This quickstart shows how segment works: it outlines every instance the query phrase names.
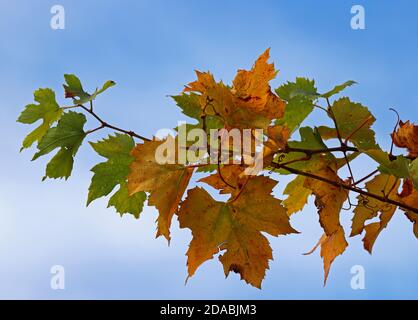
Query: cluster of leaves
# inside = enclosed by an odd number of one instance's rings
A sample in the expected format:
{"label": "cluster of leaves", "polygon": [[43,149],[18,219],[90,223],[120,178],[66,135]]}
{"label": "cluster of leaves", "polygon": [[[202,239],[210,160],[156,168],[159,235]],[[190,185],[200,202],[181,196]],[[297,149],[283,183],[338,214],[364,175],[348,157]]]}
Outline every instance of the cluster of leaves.
{"label": "cluster of leaves", "polygon": [[[98,142],[90,142],[91,147],[106,160],[92,168],[93,175],[88,194],[88,204],[115,191],[109,200],[109,206],[113,206],[121,214],[129,213],[138,218],[146,201],[158,210],[157,235],[170,240],[170,228],[173,217],[177,215],[181,228],[190,228],[193,237],[187,252],[189,278],[201,264],[218,254],[226,276],[232,271],[240,274],[247,283],[260,288],[273,253],[266,235],[276,236],[298,233],[290,224],[290,216],[303,209],[310,196],[314,197],[324,234],[312,251],[319,246],[323,260],[326,281],[332,261],[348,247],[346,232],[340,222],[340,212],[348,202],[354,213],[350,236],[363,235],[364,248],[371,253],[375,241],[399,208],[413,224],[414,235],[418,238],[418,127],[408,122],[399,121],[392,134],[392,147],[389,153],[383,150],[376,142],[372,126],[375,119],[367,108],[344,97],[331,101],[333,97],[355,83],[351,80],[325,93],[319,93],[313,80],[298,78],[293,82],[288,82],[273,91],[268,83],[278,75],[274,65],[268,62],[269,53],[268,49],[257,60],[251,70],[239,70],[231,86],[216,81],[210,72],[197,72],[197,80],[187,85],[181,94],[173,97],[184,114],[194,120],[186,129],[199,127],[207,131],[216,128],[250,130],[262,129],[264,133],[263,170],[256,175],[244,175],[247,163],[208,165],[203,156],[199,163],[173,164],[161,164],[156,161],[156,149],[169,139],[178,144],[178,139],[170,136],[162,140],[145,138],[135,133],[108,124],[94,112],[93,103],[96,97],[116,83],[109,81],[91,95],[84,90],[79,79],[73,75],[65,75],[65,97],[72,99],[72,106],[60,107],[51,89],[38,89],[33,97],[38,104],[27,105],[17,121],[28,124],[43,122],[24,139],[22,149],[38,144],[34,160],[57,149],[57,153],[46,166],[45,178],[68,178],[71,174],[74,158],[80,146],[89,134],[105,128],[112,129],[117,132]],[[368,156],[378,164],[377,169],[362,178],[355,178],[350,165],[361,154]],[[284,193],[287,197],[283,202],[272,194],[277,182],[271,178],[272,171],[284,175],[295,174],[295,179],[286,186]],[[218,201],[200,185],[189,189],[192,175],[196,170],[208,174],[197,182],[210,186],[230,197],[225,201]],[[300,127],[314,109],[322,110],[331,121],[332,126]],[[98,120],[100,126],[85,131],[86,114]],[[393,145],[406,150],[404,155],[393,155]],[[340,177],[343,168],[351,175],[347,178]],[[357,194],[356,204],[351,198],[351,194]],[[328,147],[329,143],[336,143],[339,147]],[[378,222],[368,222],[377,217]],[[136,145],[134,138],[141,140]]]}

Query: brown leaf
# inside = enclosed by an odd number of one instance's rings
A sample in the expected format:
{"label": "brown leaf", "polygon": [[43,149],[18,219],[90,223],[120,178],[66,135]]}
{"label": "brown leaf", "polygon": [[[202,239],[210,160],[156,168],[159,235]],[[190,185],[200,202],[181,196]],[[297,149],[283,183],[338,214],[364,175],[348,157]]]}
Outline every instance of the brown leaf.
{"label": "brown leaf", "polygon": [[406,148],[409,152],[409,157],[414,158],[418,157],[418,126],[410,123],[410,121],[404,122],[400,121],[398,130],[392,135],[393,143],[398,147],[402,148]]}
{"label": "brown leaf", "polygon": [[217,172],[213,174],[203,178],[198,181],[203,182],[220,191],[221,194],[236,194],[239,190],[245,183],[248,177],[243,174],[245,168],[239,165],[229,165],[221,167],[221,175]]}
{"label": "brown leaf", "polygon": [[251,71],[239,70],[233,82],[233,89],[236,99],[236,103],[238,107],[252,109],[270,119],[274,119],[281,118],[284,114],[285,102],[272,93],[269,83],[277,74],[273,64],[268,64],[269,54],[269,49],[267,49],[257,60]]}
{"label": "brown leaf", "polygon": [[[351,236],[360,235],[364,229],[366,233],[363,239],[364,248],[371,254],[376,240],[384,228],[386,228],[396,211],[397,206],[366,196],[360,195],[358,198],[358,205],[354,211],[355,214],[352,221],[352,229]],[[383,174],[379,174],[370,181],[366,183],[366,190],[371,193],[402,202],[403,200],[396,194],[399,188],[400,182],[396,177]],[[401,195],[406,196],[411,193],[410,186],[407,179],[405,181]],[[366,221],[378,216],[380,221],[365,225]]]}
{"label": "brown leaf", "polygon": [[274,65],[267,62],[269,58],[269,50],[266,50],[257,60],[251,71],[239,70],[233,82],[234,86],[232,89],[221,82],[216,82],[213,77],[209,72],[201,72],[197,71],[197,80],[188,84],[184,90],[190,92],[200,93],[200,102],[202,109],[202,113],[210,115],[215,114],[221,117],[224,121],[227,128],[240,128],[238,129],[259,128],[266,129],[270,124],[273,119],[281,118],[284,114],[285,106],[285,102],[272,92],[268,82],[276,76]]}
{"label": "brown leaf", "polygon": [[286,211],[281,205],[281,201],[274,198],[271,194],[273,187],[278,183],[268,177],[258,176],[250,179],[239,198],[232,202],[220,202],[215,200],[202,188],[196,188],[189,190],[187,198],[182,202],[178,215],[181,228],[191,228],[193,237],[187,253],[188,259],[188,268],[189,278],[193,275],[198,267],[207,260],[212,259],[213,255],[221,251],[225,251],[219,258],[223,266],[226,277],[232,271],[240,274],[242,279],[256,287],[260,288],[268,265],[268,261],[272,259],[272,251],[266,238],[260,232],[265,232],[275,236],[297,232],[290,225]]}
{"label": "brown leaf", "polygon": [[[352,220],[352,228],[350,237],[361,234],[363,230],[366,230],[366,235],[363,240],[365,249],[371,253],[373,245],[377,237],[389,221],[397,207],[370,197],[359,195],[357,198],[358,204],[354,211],[354,216]],[[365,185],[367,191],[375,195],[396,197],[396,193],[399,185],[399,183],[395,177],[383,174],[379,174]],[[380,213],[382,221],[370,224],[370,226],[365,228],[366,221],[375,217]]]}
{"label": "brown leaf", "polygon": [[[321,257],[323,258],[324,266],[324,283],[326,283],[331,265],[335,258],[344,252],[348,244],[345,239],[344,230],[340,223],[340,212],[344,203],[347,199],[348,193],[345,189],[337,187],[321,181],[310,178],[305,178],[304,188],[310,189],[315,196],[315,204],[319,212],[319,220],[321,225],[324,230],[326,236],[321,243]],[[331,168],[327,167],[318,172],[317,175],[332,181],[335,181],[341,184],[344,183]]]}
{"label": "brown leaf", "polygon": [[[194,170],[177,164],[159,164],[156,160],[156,154],[157,148],[167,141],[158,141],[154,140],[142,144],[138,144],[132,152],[135,160],[131,165],[131,171],[128,177],[128,187],[130,194],[142,191],[151,193],[148,201],[149,205],[155,206],[159,211],[157,237],[162,235],[168,240],[170,240],[170,229],[172,217],[177,210],[178,206],[187,187],[191,176]],[[171,161],[174,161],[175,155],[173,153]],[[175,139],[169,136],[168,140]]]}
{"label": "brown leaf", "polygon": [[[402,203],[409,206],[414,208],[418,208],[418,190],[414,189],[412,184],[411,184],[409,179],[405,179],[407,180],[404,180],[402,191],[400,195],[398,200]],[[413,230],[414,234],[418,240],[418,214],[414,212],[401,208],[405,213],[406,217],[413,223]]]}

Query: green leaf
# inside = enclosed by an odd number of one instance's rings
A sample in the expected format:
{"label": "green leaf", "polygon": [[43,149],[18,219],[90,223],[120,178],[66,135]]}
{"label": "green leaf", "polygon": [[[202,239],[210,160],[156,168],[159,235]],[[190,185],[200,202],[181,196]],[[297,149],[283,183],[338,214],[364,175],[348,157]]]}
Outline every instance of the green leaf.
{"label": "green leaf", "polygon": [[46,174],[43,179],[44,180],[47,178],[54,178],[52,179],[64,178],[67,180],[71,174],[73,167],[74,158],[73,157],[73,152],[71,149],[61,148],[59,152],[53,157],[47,165],[46,170]]}
{"label": "green leaf", "polygon": [[95,143],[89,143],[99,155],[108,159],[106,162],[100,163],[93,167],[91,171],[94,172],[89,190],[87,205],[89,205],[94,200],[107,195],[119,184],[124,183],[129,172],[129,165],[133,162],[134,158],[129,154],[135,145],[132,137],[122,134],[117,134],[114,136],[110,136],[106,139]]}
{"label": "green leaf", "polygon": [[218,169],[218,165],[216,164],[209,164],[207,165],[198,167],[196,171],[197,172],[205,173],[209,173],[214,171]]}
{"label": "green leaf", "polygon": [[[183,92],[181,95],[171,96],[175,101],[177,105],[182,111],[182,113],[189,117],[197,120],[199,124],[193,125],[188,125],[187,130],[195,128],[203,128],[202,110],[199,99],[200,96],[194,93],[187,94]],[[205,120],[207,130],[214,129],[218,129],[224,127],[224,123],[220,117],[215,115],[206,115]]]}
{"label": "green leaf", "polygon": [[[309,159],[305,159],[307,155],[303,152],[291,152],[284,154],[279,154],[275,157],[274,161],[281,164],[296,161],[287,165],[287,166],[296,169],[310,171],[314,171],[319,169],[323,167],[323,160],[328,162],[335,161],[335,157],[331,153],[321,154],[313,154]],[[304,127],[299,130],[301,138],[301,141],[289,141],[288,146],[292,148],[297,148],[311,150],[319,150],[326,149],[327,147],[321,138],[317,129],[313,129],[309,127]],[[289,172],[283,169],[279,169],[277,170],[273,170],[283,174],[289,174]],[[302,159],[306,160],[300,161]]]}
{"label": "green leaf", "polygon": [[362,150],[374,149],[378,148],[375,139],[374,131],[370,128],[375,121],[375,119],[367,108],[358,103],[354,103],[349,100],[349,98],[342,98],[333,102],[332,110],[335,116],[339,131],[342,139],[349,138],[349,141],[353,143],[356,147]]}
{"label": "green leaf", "polygon": [[108,89],[116,85],[116,82],[112,81],[113,80],[109,80],[105,82],[101,89],[96,89],[95,93],[93,94],[94,98],[98,95],[102,93]]}
{"label": "green leaf", "polygon": [[410,178],[410,170],[409,166],[410,164],[410,160],[401,155],[397,157],[393,160],[391,160],[389,154],[385,152],[379,148],[367,150],[364,152],[379,164],[378,170],[382,173],[389,175],[392,175],[399,178]]}
{"label": "green leaf", "polygon": [[190,117],[199,121],[201,120],[201,116],[202,110],[200,105],[199,96],[198,94],[192,93],[189,94],[183,93],[181,95],[173,96],[171,96],[175,101],[177,105],[182,111],[182,113],[189,117]]}
{"label": "green leaf", "polygon": [[108,207],[113,206],[116,210],[116,211],[122,215],[127,213],[131,214],[138,219],[143,209],[144,203],[147,197],[145,192],[139,192],[134,194],[130,197],[128,190],[127,183],[121,184],[119,189],[109,200]]}
{"label": "green leaf", "polygon": [[296,148],[300,148],[314,150],[323,149],[327,148],[326,144],[323,141],[316,128],[314,129],[313,129],[309,127],[304,127],[299,130],[301,138],[301,141],[291,141],[288,143],[290,148],[291,147]]}
{"label": "green leaf", "polygon": [[284,100],[289,101],[293,98],[297,96],[303,96],[308,98],[312,100],[317,98],[319,95],[315,86],[315,81],[307,79],[308,78],[297,77],[295,82],[288,82],[284,84],[275,90],[278,96]]}
{"label": "green leaf", "polygon": [[97,96],[116,84],[115,82],[110,80],[105,82],[101,89],[96,89],[94,93],[90,94],[83,89],[81,82],[78,77],[73,74],[65,74],[64,77],[66,82],[63,86],[65,91],[65,97],[73,99],[75,104],[84,104],[88,102],[93,101]]}
{"label": "green leaf", "polygon": [[414,160],[413,160],[411,164],[409,169],[412,180],[416,189],[418,189],[418,158]]}
{"label": "green leaf", "polygon": [[70,111],[62,116],[56,127],[50,128],[46,133],[38,145],[38,151],[34,156],[32,160],[35,160],[41,156],[46,155],[57,148],[61,148],[56,155],[51,159],[46,168],[46,173],[43,179],[50,178],[63,178],[68,179],[72,172],[74,157],[86,135],[83,129],[86,119],[84,115],[82,114]]}
{"label": "green leaf", "polygon": [[298,96],[293,98],[287,103],[284,117],[276,120],[276,125],[285,125],[289,128],[291,133],[295,131],[314,109],[313,101],[303,96]]}
{"label": "green leaf", "polygon": [[50,128],[39,143],[38,146],[38,152],[34,156],[32,160],[35,160],[41,156],[45,155],[57,148],[64,148],[71,151],[73,157],[76,153],[86,135],[83,129],[86,119],[85,115],[71,111],[64,114],[58,123],[56,127]]}
{"label": "green leaf", "polygon": [[297,212],[302,210],[307,203],[309,197],[312,193],[312,190],[304,187],[304,182],[305,184],[306,177],[302,176],[298,176],[288,184],[282,194],[289,196],[283,201],[283,204],[287,210],[287,213],[289,216]]}
{"label": "green leaf", "polygon": [[24,139],[21,150],[28,148],[35,142],[41,140],[53,123],[59,120],[63,112],[56,101],[54,90],[48,89],[39,89],[34,92],[34,99],[38,104],[28,104],[17,120],[19,123],[30,124],[37,122],[38,120],[42,120],[42,124],[33,131]]}
{"label": "green leaf", "polygon": [[325,98],[329,98],[334,95],[339,93],[348,87],[352,86],[353,85],[357,82],[350,80],[342,84],[336,86],[331,90],[321,95],[321,97]]}
{"label": "green leaf", "polygon": [[117,133],[115,136],[110,136],[106,139],[94,143],[90,143],[93,148],[98,154],[107,159],[107,161],[100,163],[93,167],[91,171],[94,172],[89,190],[87,206],[93,201],[101,197],[106,196],[112,192],[117,185],[120,185],[119,190],[110,198],[108,206],[114,206],[118,212],[122,214],[126,213],[130,213],[138,218],[147,195],[143,192],[139,192],[129,196],[126,184],[127,177],[130,171],[130,166],[134,159],[131,155],[131,151],[135,146],[135,142],[131,136]]}
{"label": "green leaf", "polygon": [[281,118],[276,120],[276,125],[286,125],[290,130],[292,134],[295,131],[314,109],[314,101],[317,97],[317,91],[314,80],[311,80],[303,78],[297,78],[295,82],[289,82],[276,89],[276,93],[283,99],[287,101],[285,112],[285,115]]}
{"label": "green leaf", "polygon": [[[90,96],[83,88],[81,82],[78,77],[72,74],[65,74],[64,77],[66,82],[67,83],[63,85],[65,92],[65,97],[68,98],[72,98],[80,104],[84,103],[89,100]],[[78,100],[74,98],[79,98]]]}

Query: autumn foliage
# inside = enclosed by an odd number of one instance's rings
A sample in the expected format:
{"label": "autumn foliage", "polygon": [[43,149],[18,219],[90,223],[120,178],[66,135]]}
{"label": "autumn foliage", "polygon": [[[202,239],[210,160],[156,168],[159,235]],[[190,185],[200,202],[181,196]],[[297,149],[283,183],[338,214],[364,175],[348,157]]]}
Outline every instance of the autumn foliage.
{"label": "autumn foliage", "polygon": [[[157,235],[170,240],[170,228],[173,218],[178,219],[180,226],[191,230],[192,239],[187,252],[187,263],[189,278],[206,261],[218,255],[226,276],[232,271],[240,274],[241,278],[259,289],[273,254],[267,237],[299,233],[289,224],[292,215],[302,210],[312,195],[318,211],[319,221],[324,233],[312,251],[319,247],[323,259],[326,282],[332,262],[348,247],[347,237],[362,235],[365,249],[371,253],[376,240],[395,214],[402,214],[412,222],[414,235],[418,238],[418,127],[409,121],[398,121],[392,133],[392,148],[387,153],[377,144],[372,126],[375,119],[368,109],[346,97],[333,98],[355,82],[348,81],[325,93],[318,93],[313,80],[298,78],[293,82],[286,82],[274,91],[268,83],[278,75],[273,63],[269,63],[269,49],[257,59],[251,70],[239,70],[231,85],[217,81],[210,72],[196,72],[197,79],[187,85],[182,93],[173,97],[181,111],[192,120],[185,129],[202,128],[207,134],[212,129],[250,129],[255,140],[255,129],[262,129],[263,153],[262,171],[252,175],[245,174],[248,163],[243,159],[239,162],[208,164],[203,157],[194,163],[178,163],[162,164],[157,161],[155,155],[157,148],[171,138],[176,146],[179,139],[169,136],[162,140],[144,137],[134,132],[111,125],[97,115],[93,106],[95,98],[114,85],[110,80],[91,94],[85,91],[79,79],[73,75],[65,75],[65,98],[71,99],[71,105],[60,107],[52,89],[39,89],[34,93],[35,104],[27,105],[17,121],[27,124],[40,123],[23,141],[22,150],[36,144],[37,149],[33,159],[56,152],[47,165],[44,178],[68,178],[71,174],[75,157],[80,146],[92,132],[104,129],[113,129],[116,133],[89,145],[105,160],[92,168],[93,175],[86,204],[110,194],[109,205],[122,215],[128,213],[139,218],[145,202],[158,210]],[[360,155],[365,155],[378,165],[375,170],[363,177],[356,177],[350,165]],[[303,127],[302,123],[314,109],[320,109],[333,126]],[[273,191],[278,182],[271,178],[271,173],[294,176],[294,180],[285,187],[283,200],[278,199]],[[351,231],[345,231],[340,222],[340,212],[348,206],[353,212]],[[98,127],[85,130],[86,114],[98,120]],[[228,198],[224,201],[217,200],[216,195],[204,188],[206,184]],[[207,174],[191,188],[195,171]],[[394,154],[394,146],[404,150],[403,154]],[[221,142],[216,148],[226,148]],[[376,217],[378,222],[369,222]]]}

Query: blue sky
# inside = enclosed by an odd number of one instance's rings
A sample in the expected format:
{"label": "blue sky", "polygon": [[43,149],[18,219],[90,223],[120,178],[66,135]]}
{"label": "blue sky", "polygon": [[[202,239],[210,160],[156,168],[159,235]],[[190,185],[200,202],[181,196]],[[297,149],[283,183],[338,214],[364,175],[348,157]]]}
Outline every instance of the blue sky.
{"label": "blue sky", "polygon": [[[97,100],[96,109],[105,118],[120,126],[133,129],[149,136],[162,128],[172,128],[181,120],[186,120],[167,95],[179,93],[185,84],[194,80],[194,70],[211,70],[217,78],[229,83],[238,68],[249,68],[260,53],[271,46],[271,56],[280,72],[272,87],[300,75],[314,78],[322,91],[351,78],[360,83],[346,92],[353,99],[367,105],[378,119],[374,127],[380,144],[387,148],[395,117],[387,108],[396,107],[403,119],[416,120],[418,99],[416,84],[418,47],[416,36],[418,32],[418,3],[411,1],[163,1],[58,0],[0,0],[0,86],[2,113],[0,120],[1,139],[0,232],[0,298],[98,298],[163,299],[200,298],[265,299],[418,298],[418,243],[412,233],[412,227],[402,214],[396,215],[375,245],[373,257],[363,250],[360,238],[351,239],[347,252],[333,263],[327,287],[323,287],[322,262],[318,254],[302,256],[322,235],[313,203],[292,218],[292,224],[303,234],[270,239],[275,256],[261,290],[249,287],[234,274],[225,280],[221,266],[216,259],[205,263],[186,286],[186,253],[190,232],[179,229],[175,220],[170,248],[163,239],[154,240],[156,211],[151,207],[146,208],[138,221],[128,217],[121,218],[101,200],[86,208],[87,189],[91,178],[90,168],[99,161],[87,144],[81,148],[72,177],[67,182],[51,181],[41,182],[46,161],[30,162],[32,152],[19,153],[21,141],[30,128],[14,122],[24,106],[32,101],[32,92],[39,87],[53,87],[63,104],[61,85],[64,73],[76,73],[91,90],[110,78],[119,84]],[[350,7],[355,4],[363,4],[366,11],[366,30],[353,31],[350,27]],[[50,8],[55,4],[62,4],[66,11],[66,30],[50,29]],[[51,265],[63,265],[66,272],[66,290],[58,291],[50,289]],[[350,269],[353,265],[363,265],[366,272],[366,290],[352,290]],[[360,172],[368,171],[374,163],[359,160],[354,167]],[[351,213],[342,212],[344,225],[349,226]],[[321,116],[314,113],[308,124],[317,124]],[[278,197],[287,180],[283,178],[277,191]]]}

